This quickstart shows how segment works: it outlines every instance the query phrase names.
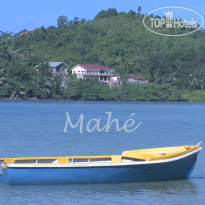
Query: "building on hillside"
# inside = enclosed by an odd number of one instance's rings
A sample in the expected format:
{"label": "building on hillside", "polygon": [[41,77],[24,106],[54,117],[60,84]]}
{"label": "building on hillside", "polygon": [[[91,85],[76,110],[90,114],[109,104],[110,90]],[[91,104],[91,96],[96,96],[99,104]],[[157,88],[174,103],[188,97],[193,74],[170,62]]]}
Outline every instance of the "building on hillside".
{"label": "building on hillside", "polygon": [[[57,76],[58,75],[62,76],[62,82],[61,86],[64,87],[65,87],[65,83],[68,77],[68,70],[69,66],[62,62],[48,62],[48,66],[51,71],[53,77]],[[38,70],[40,66],[40,64],[39,63],[38,65],[34,67]]]}
{"label": "building on hillside", "polygon": [[120,76],[114,76],[112,77],[111,77],[109,82],[108,83],[109,87],[113,87],[113,86],[117,87],[122,86],[122,82]]}
{"label": "building on hillside", "polygon": [[[59,75],[63,75],[61,76],[66,77],[68,74],[67,69],[68,71],[69,66],[62,62],[48,62],[49,69],[50,69],[53,76]],[[40,66],[40,64],[36,65],[38,66],[35,66],[37,70],[38,70],[38,69]]]}
{"label": "building on hillside", "polygon": [[130,83],[135,83],[146,84],[150,82],[146,79],[140,78],[137,76],[131,77],[133,76],[129,77],[126,77],[127,82]]}
{"label": "building on hillside", "polygon": [[70,69],[72,70],[72,74],[77,76],[77,78],[81,79],[94,78],[98,78],[100,82],[103,82],[108,83],[111,79],[111,77],[113,77],[114,70],[115,69],[100,65],[86,64],[79,64]]}
{"label": "building on hillside", "polygon": [[120,77],[118,76],[114,76],[112,77],[111,77],[110,81],[114,83],[116,82],[117,83],[119,81]]}
{"label": "building on hillside", "polygon": [[33,29],[29,31],[25,30],[24,31],[20,33],[20,35],[29,34],[27,33],[32,33],[37,30],[39,30],[38,27],[37,29]]}
{"label": "building on hillside", "polygon": [[53,77],[54,76],[59,75],[63,75],[61,76],[66,77],[68,74],[68,70],[69,66],[62,62],[49,62],[49,68],[51,69]]}

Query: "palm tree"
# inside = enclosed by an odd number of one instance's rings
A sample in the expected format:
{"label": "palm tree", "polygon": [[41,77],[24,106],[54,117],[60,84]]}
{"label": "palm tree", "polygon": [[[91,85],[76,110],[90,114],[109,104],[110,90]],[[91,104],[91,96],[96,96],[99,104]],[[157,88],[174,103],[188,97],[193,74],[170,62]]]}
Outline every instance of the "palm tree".
{"label": "palm tree", "polygon": [[139,6],[138,9],[138,14],[140,14],[141,10],[141,6]]}

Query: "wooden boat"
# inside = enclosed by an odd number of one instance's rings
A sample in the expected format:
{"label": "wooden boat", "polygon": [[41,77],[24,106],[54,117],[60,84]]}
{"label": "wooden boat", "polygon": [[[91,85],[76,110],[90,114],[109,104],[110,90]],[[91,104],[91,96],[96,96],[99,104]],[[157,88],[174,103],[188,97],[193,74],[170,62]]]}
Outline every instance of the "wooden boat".
{"label": "wooden boat", "polygon": [[11,184],[62,184],[85,183],[119,183],[144,181],[165,180],[185,178],[189,177],[194,168],[198,154],[201,149],[201,144],[190,146],[171,147],[128,151],[123,152],[122,155],[101,156],[63,157],[45,157],[23,158],[0,158],[0,182]]}

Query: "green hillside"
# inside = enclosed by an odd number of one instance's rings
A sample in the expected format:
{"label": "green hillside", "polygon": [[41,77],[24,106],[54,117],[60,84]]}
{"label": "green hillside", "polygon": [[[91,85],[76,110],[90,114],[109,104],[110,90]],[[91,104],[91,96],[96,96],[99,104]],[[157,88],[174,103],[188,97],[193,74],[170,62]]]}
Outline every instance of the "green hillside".
{"label": "green hillside", "polygon": [[[76,17],[74,20],[68,20],[66,16],[62,16],[57,19],[58,27],[53,26],[46,28],[42,27],[31,31],[24,30],[14,35],[7,33],[1,32],[0,39],[0,98],[19,98],[24,99],[36,97],[40,99],[63,99],[86,100],[163,100],[205,101],[205,31],[201,30],[189,35],[181,37],[169,37],[153,34],[144,27],[143,22],[144,15],[133,11],[126,13],[123,12],[119,13],[114,9],[110,9],[106,11],[102,11],[92,20],[80,19]],[[94,80],[78,80],[72,77],[68,80],[66,89],[60,88],[60,80],[57,76],[54,80],[48,70],[44,72],[47,68],[43,68],[44,71],[37,73],[35,67],[38,63],[51,61],[63,61],[71,67],[79,63],[98,64],[114,68],[116,75],[120,75],[124,86],[111,88]],[[124,77],[137,74],[140,77],[148,79],[150,83],[148,85],[130,84],[123,81]]]}

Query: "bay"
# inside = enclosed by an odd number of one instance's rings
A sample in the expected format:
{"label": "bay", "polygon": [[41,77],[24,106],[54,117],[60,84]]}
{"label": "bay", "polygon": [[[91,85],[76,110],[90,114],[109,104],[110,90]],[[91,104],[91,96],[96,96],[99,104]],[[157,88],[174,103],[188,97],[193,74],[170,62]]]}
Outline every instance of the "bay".
{"label": "bay", "polygon": [[[0,157],[17,157],[50,156],[87,155],[120,154],[126,150],[157,147],[175,146],[195,144],[200,141],[204,142],[205,136],[205,104],[201,103],[137,102],[66,102],[44,101],[29,102],[25,101],[0,101]],[[205,186],[205,155],[203,149],[200,154],[196,168],[189,179],[183,180],[121,184],[76,185],[34,186],[11,186],[0,184],[0,204],[21,204],[25,202],[28,204],[151,204],[204,204]],[[101,119],[102,126],[107,122],[107,116],[105,112],[112,112],[112,119],[118,119],[121,127],[127,119],[128,120],[133,113],[137,113],[132,117],[136,123],[141,122],[141,126],[133,132],[127,133],[123,131],[118,132],[113,125],[108,133],[95,131],[90,133],[85,130],[87,122],[91,119]],[[63,132],[66,120],[66,112],[69,113],[73,122],[77,122],[80,114],[85,114],[83,134],[79,134],[79,128],[72,129],[68,126],[67,134]]]}

